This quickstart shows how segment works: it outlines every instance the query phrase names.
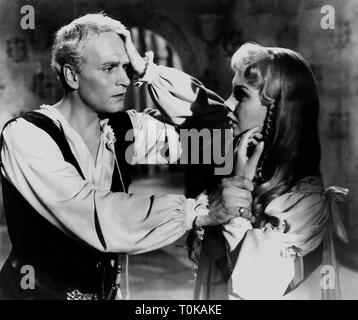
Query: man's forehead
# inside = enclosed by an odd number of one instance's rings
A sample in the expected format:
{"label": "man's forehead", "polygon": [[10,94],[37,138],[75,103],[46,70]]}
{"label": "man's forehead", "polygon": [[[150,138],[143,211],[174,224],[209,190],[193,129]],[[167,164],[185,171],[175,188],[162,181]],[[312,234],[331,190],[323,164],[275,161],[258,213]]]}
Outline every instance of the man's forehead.
{"label": "man's forehead", "polygon": [[97,35],[87,41],[84,48],[84,58],[87,63],[93,63],[100,64],[108,62],[117,62],[128,63],[129,61],[128,56],[125,49],[123,40],[119,35],[114,32],[104,32],[97,36]]}

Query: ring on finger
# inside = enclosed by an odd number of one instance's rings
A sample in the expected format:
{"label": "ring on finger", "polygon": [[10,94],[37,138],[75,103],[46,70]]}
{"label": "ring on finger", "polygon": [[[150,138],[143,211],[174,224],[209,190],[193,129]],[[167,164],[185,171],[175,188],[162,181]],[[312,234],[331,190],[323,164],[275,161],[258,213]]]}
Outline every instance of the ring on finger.
{"label": "ring on finger", "polygon": [[238,209],[238,213],[239,213],[241,217],[246,217],[248,212],[248,209],[247,209],[243,207],[239,207]]}

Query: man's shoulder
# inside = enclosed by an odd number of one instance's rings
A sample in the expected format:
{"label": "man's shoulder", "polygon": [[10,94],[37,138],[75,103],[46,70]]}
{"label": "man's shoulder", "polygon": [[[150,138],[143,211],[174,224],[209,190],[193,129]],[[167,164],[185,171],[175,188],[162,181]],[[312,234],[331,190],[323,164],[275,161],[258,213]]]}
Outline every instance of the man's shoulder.
{"label": "man's shoulder", "polygon": [[[4,126],[2,131],[2,135],[3,143],[10,147],[14,150],[25,154],[42,153],[45,149],[49,150],[52,147],[56,145],[49,135],[43,130],[37,126],[27,117],[28,113],[25,113],[24,115],[14,118],[7,122]],[[35,113],[39,115],[44,117],[46,117],[39,112]]]}
{"label": "man's shoulder", "polygon": [[14,117],[6,122],[3,127],[2,130],[3,133],[17,133],[30,131],[31,133],[37,127],[35,124],[36,121],[32,121],[31,118],[33,118],[37,116],[43,118],[47,117],[39,110],[30,111],[22,114],[22,115]]}

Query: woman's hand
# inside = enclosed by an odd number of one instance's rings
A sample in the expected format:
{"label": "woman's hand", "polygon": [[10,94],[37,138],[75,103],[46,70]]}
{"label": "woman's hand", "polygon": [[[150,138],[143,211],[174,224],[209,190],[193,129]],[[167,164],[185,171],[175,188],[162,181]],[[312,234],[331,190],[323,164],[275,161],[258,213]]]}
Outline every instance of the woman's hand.
{"label": "woman's hand", "polygon": [[130,31],[128,30],[123,31],[123,29],[120,34],[124,39],[124,43],[125,47],[128,57],[133,69],[138,75],[142,75],[145,71],[146,62],[144,58],[139,54],[133,43],[131,38]]}
{"label": "woman's hand", "polygon": [[[242,136],[238,146],[234,153],[236,158],[235,165],[233,172],[233,175],[236,176],[244,177],[252,181],[255,175],[257,167],[258,162],[261,156],[262,152],[264,148],[264,142],[257,142],[256,138],[257,139],[263,138],[259,132],[259,128],[256,127],[249,130]],[[248,149],[250,143],[254,146],[254,150],[249,159],[247,155]]]}

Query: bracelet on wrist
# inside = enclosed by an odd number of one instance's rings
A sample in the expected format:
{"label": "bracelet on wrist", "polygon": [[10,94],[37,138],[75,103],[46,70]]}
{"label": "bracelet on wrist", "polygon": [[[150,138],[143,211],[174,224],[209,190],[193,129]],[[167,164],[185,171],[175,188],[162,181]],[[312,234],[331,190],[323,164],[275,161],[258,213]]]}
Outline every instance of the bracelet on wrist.
{"label": "bracelet on wrist", "polygon": [[204,234],[205,232],[200,222],[199,223],[199,219],[196,219],[200,216],[196,216],[193,222],[193,228],[195,236],[198,240],[202,241],[204,238]]}
{"label": "bracelet on wrist", "polygon": [[196,216],[193,221],[193,229],[202,229],[202,226],[200,222],[200,219],[197,218],[200,216]]}
{"label": "bracelet on wrist", "polygon": [[140,75],[139,73],[138,76],[139,78],[143,78],[145,75],[147,71],[149,63],[149,59],[146,59],[146,57],[143,59],[145,59],[145,63],[143,71]]}

